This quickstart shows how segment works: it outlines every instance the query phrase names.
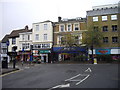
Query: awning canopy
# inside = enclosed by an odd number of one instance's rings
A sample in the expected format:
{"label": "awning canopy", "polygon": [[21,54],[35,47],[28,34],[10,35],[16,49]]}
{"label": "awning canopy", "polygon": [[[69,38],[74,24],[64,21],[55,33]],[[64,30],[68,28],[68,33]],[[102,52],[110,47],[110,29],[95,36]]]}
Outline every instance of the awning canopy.
{"label": "awning canopy", "polygon": [[80,52],[86,53],[86,49],[81,47],[53,47],[53,52],[60,53],[82,53]]}

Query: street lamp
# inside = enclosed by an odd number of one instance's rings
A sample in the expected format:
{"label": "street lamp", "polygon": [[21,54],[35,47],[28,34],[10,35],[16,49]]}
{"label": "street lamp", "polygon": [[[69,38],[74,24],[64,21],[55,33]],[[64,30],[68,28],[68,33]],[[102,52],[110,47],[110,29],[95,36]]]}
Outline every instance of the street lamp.
{"label": "street lamp", "polygon": [[33,61],[33,44],[31,44],[30,47],[30,62]]}

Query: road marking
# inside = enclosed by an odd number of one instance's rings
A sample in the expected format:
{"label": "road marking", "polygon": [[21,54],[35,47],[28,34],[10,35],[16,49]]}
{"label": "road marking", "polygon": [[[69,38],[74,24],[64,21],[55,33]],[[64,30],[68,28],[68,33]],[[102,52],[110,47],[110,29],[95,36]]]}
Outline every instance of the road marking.
{"label": "road marking", "polygon": [[70,83],[63,85],[58,85],[53,87],[47,90],[51,90],[57,88],[65,88],[70,87]]}
{"label": "road marking", "polygon": [[71,78],[64,80],[67,81],[68,81],[77,77],[81,75],[82,74],[79,74]]}
{"label": "road marking", "polygon": [[75,84],[77,85],[81,83],[89,77],[91,75],[87,75],[86,77],[79,82]]}
{"label": "road marking", "polygon": [[[79,74],[77,75],[65,80],[65,81],[78,82],[74,85],[78,85],[84,81],[89,77],[91,76],[88,74]],[[61,88],[70,87],[70,83],[63,85],[58,85],[53,87],[47,90],[57,89],[55,88]],[[84,76],[86,77],[81,80],[82,79],[74,79],[80,76]],[[91,72],[93,71],[89,68],[84,71],[86,72]]]}
{"label": "road marking", "polygon": [[1,77],[14,73],[21,71],[23,69],[15,71],[14,71],[1,75],[0,76]]}
{"label": "road marking", "polygon": [[92,71],[89,67],[86,71],[85,69],[85,72],[92,72]]}

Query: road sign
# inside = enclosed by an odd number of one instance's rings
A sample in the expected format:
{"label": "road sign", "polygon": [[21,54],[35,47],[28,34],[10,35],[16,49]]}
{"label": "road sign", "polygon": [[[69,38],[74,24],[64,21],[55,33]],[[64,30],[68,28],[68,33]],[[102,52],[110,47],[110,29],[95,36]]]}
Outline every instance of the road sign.
{"label": "road sign", "polygon": [[39,53],[51,53],[51,51],[49,50],[40,50]]}

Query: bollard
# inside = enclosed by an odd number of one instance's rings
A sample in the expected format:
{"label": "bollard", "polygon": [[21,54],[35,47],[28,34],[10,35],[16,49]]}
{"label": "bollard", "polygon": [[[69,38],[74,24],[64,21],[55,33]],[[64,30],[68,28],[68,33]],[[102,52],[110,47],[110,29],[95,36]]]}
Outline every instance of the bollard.
{"label": "bollard", "polygon": [[94,64],[97,64],[97,60],[98,59],[94,58]]}

